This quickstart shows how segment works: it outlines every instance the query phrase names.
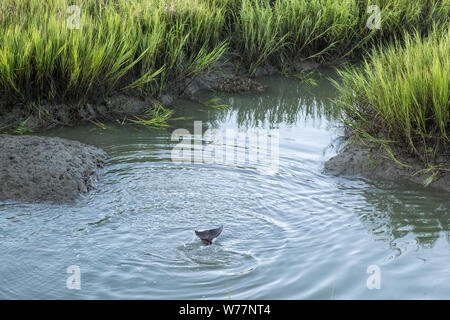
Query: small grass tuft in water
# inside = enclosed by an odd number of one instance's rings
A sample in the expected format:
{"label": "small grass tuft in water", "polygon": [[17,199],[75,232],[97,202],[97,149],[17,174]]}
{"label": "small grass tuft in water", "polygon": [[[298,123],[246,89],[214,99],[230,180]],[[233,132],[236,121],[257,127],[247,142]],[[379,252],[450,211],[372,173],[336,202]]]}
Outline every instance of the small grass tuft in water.
{"label": "small grass tuft in water", "polygon": [[109,127],[105,125],[105,124],[98,120],[91,120],[89,121],[98,127],[103,130],[105,130],[109,129]]}
{"label": "small grass tuft in water", "polygon": [[218,109],[228,109],[231,107],[227,104],[225,104],[221,103],[221,98],[217,97],[214,97],[209,100],[205,101],[201,101],[200,103],[204,106],[211,108]]}
{"label": "small grass tuft in water", "polygon": [[301,71],[301,72],[291,75],[302,83],[307,84],[312,86],[316,86],[318,84],[314,77],[314,72],[310,71],[312,72]]}
{"label": "small grass tuft in water", "polygon": [[[450,9],[450,0],[341,0],[125,0],[106,1],[88,0],[73,3],[62,0],[3,0],[0,5],[0,113],[7,112],[14,106],[41,101],[51,104],[72,101],[101,100],[115,92],[136,92],[158,98],[169,83],[181,93],[193,79],[201,73],[212,69],[226,54],[252,73],[260,66],[268,62],[284,70],[293,62],[312,60],[320,62],[338,58],[361,58],[367,50],[394,40],[403,41],[404,35],[414,32],[422,36],[428,33],[431,25],[447,25]],[[368,29],[366,23],[370,14],[366,11],[370,4],[381,7],[381,29]],[[69,4],[78,5],[80,10],[79,28],[70,29],[68,23],[72,16],[68,13]]]}
{"label": "small grass tuft in water", "polygon": [[135,124],[151,127],[157,127],[161,128],[168,127],[167,121],[168,121],[173,113],[173,111],[165,108],[160,104],[155,104],[154,106],[147,109],[139,116],[134,116],[135,119],[129,119],[129,121]]}
{"label": "small grass tuft in water", "polygon": [[24,120],[19,122],[17,126],[12,130],[12,134],[17,135],[22,135],[33,132],[33,130],[26,125],[29,119],[30,118],[28,118]]}

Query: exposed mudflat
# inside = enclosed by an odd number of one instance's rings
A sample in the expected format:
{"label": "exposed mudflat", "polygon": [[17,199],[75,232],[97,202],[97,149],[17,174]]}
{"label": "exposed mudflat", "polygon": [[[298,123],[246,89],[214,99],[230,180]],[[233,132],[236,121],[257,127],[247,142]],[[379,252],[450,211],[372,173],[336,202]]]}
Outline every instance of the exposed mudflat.
{"label": "exposed mudflat", "polygon": [[13,199],[31,201],[53,201],[57,202],[71,200],[77,196],[94,188],[98,177],[98,169],[103,166],[106,156],[105,152],[95,147],[86,145],[82,143],[65,139],[57,138],[33,136],[18,136],[0,135],[0,199]]}
{"label": "exposed mudflat", "polygon": [[[391,159],[381,147],[367,147],[353,142],[344,148],[342,152],[328,160],[325,164],[325,171],[335,175],[345,175],[349,176],[356,175],[360,175],[372,178],[393,181],[413,182],[414,183],[424,185],[424,181],[433,173],[424,171],[424,166],[419,159],[411,157],[403,153],[393,151],[398,161],[410,167],[401,166]],[[450,192],[450,172],[445,170],[437,170],[437,173],[428,187],[436,188],[445,191]],[[450,163],[449,157],[440,157],[436,163],[445,164]]]}

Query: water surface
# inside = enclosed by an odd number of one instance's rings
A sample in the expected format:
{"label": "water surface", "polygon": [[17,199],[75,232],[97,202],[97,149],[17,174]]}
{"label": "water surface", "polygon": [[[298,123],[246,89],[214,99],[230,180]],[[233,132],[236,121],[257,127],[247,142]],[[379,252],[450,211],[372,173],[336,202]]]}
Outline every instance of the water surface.
{"label": "water surface", "polygon": [[[330,100],[336,94],[326,77],[318,77],[319,85],[312,87],[291,79],[276,76],[258,79],[269,86],[268,93],[237,96],[200,92],[195,100],[177,100],[176,119],[168,129],[149,129],[131,125],[107,124],[107,131],[92,124],[55,130],[46,134],[79,140],[103,148],[110,156],[96,190],[68,204],[34,204],[12,201],[0,202],[0,298],[101,299],[106,298],[163,299],[374,299],[449,298],[450,268],[450,201],[447,194],[409,185],[402,185],[358,178],[334,177],[323,173],[324,162],[336,152],[340,131],[336,119],[337,113]],[[170,140],[173,129],[184,128],[193,133],[194,121],[202,121],[203,129],[279,130],[279,172],[268,174],[253,165],[182,163],[171,162],[172,149],[179,142]],[[212,246],[204,246],[194,235],[193,230],[216,227],[223,224],[225,230]],[[72,265],[79,266],[81,271],[81,290],[68,290],[66,268]],[[368,278],[367,267],[377,265],[381,273],[380,289],[368,290],[366,283]],[[200,104],[218,96],[222,102],[230,105],[230,109],[216,109]]]}

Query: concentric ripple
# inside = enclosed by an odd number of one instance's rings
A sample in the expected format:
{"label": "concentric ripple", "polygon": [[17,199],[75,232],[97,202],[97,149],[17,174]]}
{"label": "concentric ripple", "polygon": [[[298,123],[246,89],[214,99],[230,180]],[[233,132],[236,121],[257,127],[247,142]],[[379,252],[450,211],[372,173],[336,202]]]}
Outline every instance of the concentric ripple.
{"label": "concentric ripple", "polygon": [[[108,130],[89,125],[55,130],[49,134],[78,140],[102,147],[110,156],[97,189],[73,202],[65,205],[22,203],[11,201],[0,202],[0,298],[53,298],[218,299],[243,299],[448,298],[450,221],[450,201],[447,195],[422,188],[355,178],[338,178],[322,173],[324,161],[337,151],[331,148],[340,132],[335,123],[336,112],[329,101],[335,93],[325,77],[318,78],[319,87],[309,87],[277,76],[259,79],[270,88],[266,94],[218,97],[231,106],[226,110],[208,108],[192,101],[178,101],[179,109],[170,129],[151,129],[133,126],[108,125]],[[171,139],[172,130],[183,127],[193,133],[194,120],[203,121],[203,129],[279,130],[279,171],[267,173],[255,164],[234,163],[175,163],[171,161],[172,149],[178,142]],[[223,233],[209,246],[202,244],[192,231],[224,225]],[[382,273],[381,290],[369,290],[366,286],[369,265],[378,265]],[[81,272],[81,290],[67,289],[67,267],[77,265]],[[200,93],[197,99],[204,102],[215,96],[210,93]],[[225,150],[233,150],[235,142],[224,142]],[[252,152],[251,148],[241,147],[245,151]]]}

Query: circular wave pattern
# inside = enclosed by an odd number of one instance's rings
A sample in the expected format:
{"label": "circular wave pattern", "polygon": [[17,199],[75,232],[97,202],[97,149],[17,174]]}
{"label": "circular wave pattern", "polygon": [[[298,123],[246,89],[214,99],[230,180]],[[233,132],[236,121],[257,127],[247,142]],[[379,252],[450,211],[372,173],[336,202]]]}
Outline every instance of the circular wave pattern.
{"label": "circular wave pattern", "polygon": [[[329,147],[337,133],[326,102],[330,95],[327,83],[319,84],[323,89],[306,96],[295,81],[266,78],[271,89],[267,96],[221,97],[230,103],[232,109],[193,113],[207,124],[221,128],[250,128],[254,126],[279,129],[279,171],[268,175],[252,165],[172,163],[171,153],[176,142],[171,141],[169,132],[125,126],[106,131],[89,126],[55,131],[56,135],[95,144],[105,149],[110,156],[97,189],[73,203],[59,205],[7,202],[0,202],[0,299],[27,298],[74,299],[78,298],[191,299],[284,299],[395,298],[446,297],[445,281],[450,280],[448,258],[450,219],[450,201],[445,195],[429,190],[367,180],[360,178],[336,178],[322,173],[323,161],[332,154]],[[382,269],[382,290],[373,291],[366,289],[367,267],[376,264]],[[223,233],[209,246],[202,244],[192,231],[216,227],[224,225]],[[65,271],[70,265],[80,266],[81,290],[69,290],[65,283],[71,275]],[[192,131],[192,120],[179,123]],[[305,102],[315,107],[308,111],[301,109]],[[440,278],[440,284],[431,281]]]}

